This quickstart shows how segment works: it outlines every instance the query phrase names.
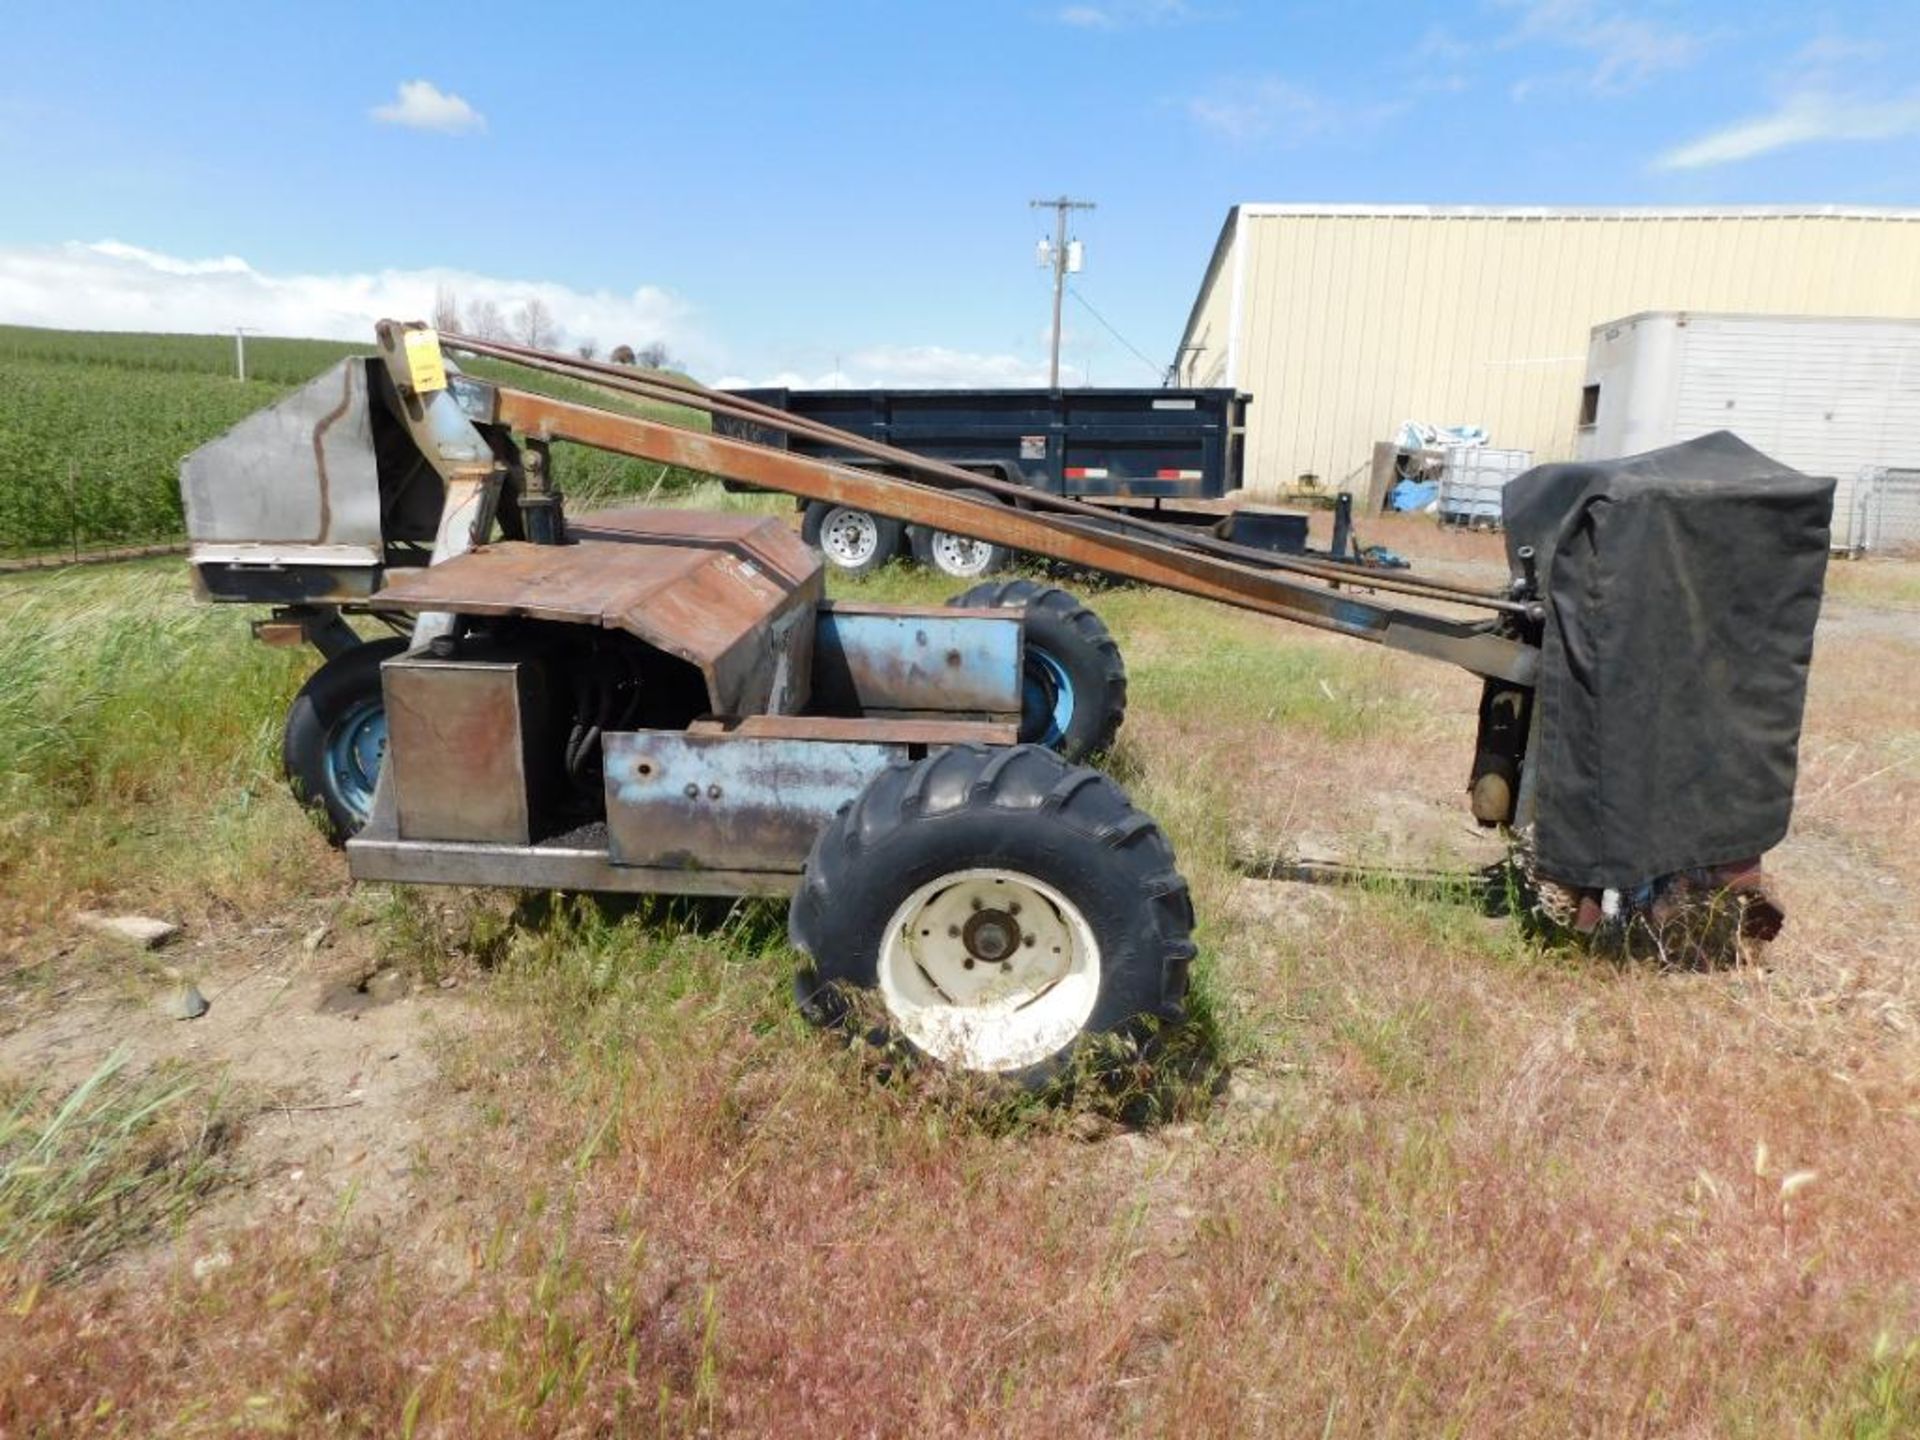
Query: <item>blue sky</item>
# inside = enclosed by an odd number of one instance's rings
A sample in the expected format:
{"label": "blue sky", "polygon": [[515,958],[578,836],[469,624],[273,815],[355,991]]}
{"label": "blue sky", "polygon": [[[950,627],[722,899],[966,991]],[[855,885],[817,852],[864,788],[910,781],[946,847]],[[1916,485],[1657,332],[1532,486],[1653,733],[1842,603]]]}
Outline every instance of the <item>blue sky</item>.
{"label": "blue sky", "polygon": [[[1082,295],[1157,365],[1170,357],[1224,214],[1234,201],[1587,204],[1920,203],[1920,5],[1483,0],[1446,5],[1212,3],[1208,0],[1056,0],[1052,3],[344,6],[323,9],[256,4],[8,6],[0,154],[0,322],[360,334],[370,310],[425,301],[436,283],[503,304],[538,293],[577,341],[665,341],[704,378],[1023,384],[1044,374],[1048,291],[1032,252],[1044,222],[1027,201],[1064,190],[1099,202],[1075,227],[1088,246]],[[1153,383],[1154,372],[1069,301],[1068,372],[1107,384]]]}

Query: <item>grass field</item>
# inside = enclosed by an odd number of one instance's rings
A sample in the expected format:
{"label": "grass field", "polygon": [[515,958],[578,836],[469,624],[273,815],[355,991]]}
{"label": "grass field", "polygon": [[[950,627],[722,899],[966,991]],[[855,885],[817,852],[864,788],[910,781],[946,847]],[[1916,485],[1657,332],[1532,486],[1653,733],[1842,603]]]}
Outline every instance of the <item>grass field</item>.
{"label": "grass field", "polygon": [[[275,775],[281,709],[311,662],[248,643],[244,613],[193,607],[174,560],[0,580],[0,1292],[0,1434],[767,1435],[1900,1436],[1920,1428],[1920,1103],[1918,635],[1901,603],[1917,566],[1858,573],[1829,605],[1818,645],[1794,833],[1773,859],[1792,918],[1763,965],[1718,974],[1669,973],[1541,948],[1456,896],[1381,883],[1338,890],[1248,878],[1236,857],[1301,849],[1404,864],[1462,865],[1484,854],[1460,808],[1476,690],[1450,669],[1140,589],[1095,595],[1126,650],[1135,699],[1113,768],[1173,836],[1201,916],[1200,995],[1219,1027],[1218,1084],[1174,1093],[1162,1124],[1130,1130],[1097,1110],[1006,1106],[923,1081],[883,1081],[792,1013],[782,915],[775,906],[610,909],[510,895],[353,889]],[[185,924],[174,948],[131,961],[73,924],[81,906],[150,911]],[[165,1017],[172,968],[199,981],[214,1009],[189,1026]],[[937,581],[896,570],[859,588],[874,598],[938,598]]]}
{"label": "grass field", "polygon": [[[88,549],[175,538],[183,526],[176,467],[186,453],[348,354],[365,353],[372,345],[252,336],[247,343],[247,382],[236,380],[233,337],[76,332],[0,326],[0,558],[67,549]],[[556,449],[556,473],[572,493],[595,501],[630,494],[677,493],[699,476],[564,444]],[[693,414],[616,399],[602,391],[485,360],[470,360],[469,371],[545,393],[628,409],[681,423],[695,423]]]}

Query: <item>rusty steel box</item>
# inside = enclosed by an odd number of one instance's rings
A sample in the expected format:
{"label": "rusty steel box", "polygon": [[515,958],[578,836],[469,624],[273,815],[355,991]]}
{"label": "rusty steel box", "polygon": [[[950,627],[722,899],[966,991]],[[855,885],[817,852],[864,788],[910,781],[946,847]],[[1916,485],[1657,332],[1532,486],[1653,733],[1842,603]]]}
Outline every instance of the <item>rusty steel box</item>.
{"label": "rusty steel box", "polygon": [[412,653],[384,662],[382,672],[388,728],[386,768],[393,785],[400,839],[487,842],[523,845],[532,844],[546,779],[544,757],[545,706],[537,667],[527,661],[446,659]]}
{"label": "rusty steel box", "polygon": [[812,650],[812,698],[814,710],[829,715],[1018,718],[1022,705],[1023,611],[990,607],[967,608],[860,604],[830,601],[819,607]]}
{"label": "rusty steel box", "polygon": [[816,837],[838,810],[892,761],[907,756],[907,744],[844,740],[642,731],[608,733],[604,739],[609,854],[615,865],[704,870],[799,871]]}

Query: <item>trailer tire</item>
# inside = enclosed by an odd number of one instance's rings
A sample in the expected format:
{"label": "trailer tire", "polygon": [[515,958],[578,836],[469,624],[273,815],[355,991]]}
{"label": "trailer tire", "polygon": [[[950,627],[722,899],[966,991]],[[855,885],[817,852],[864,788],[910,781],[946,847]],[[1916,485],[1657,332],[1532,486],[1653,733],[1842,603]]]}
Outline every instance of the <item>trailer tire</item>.
{"label": "trailer tire", "polygon": [[903,522],[854,508],[816,500],[808,503],[804,511],[801,530],[803,541],[821,552],[829,565],[844,575],[859,579],[877,571],[901,553],[904,528]]}
{"label": "trailer tire", "polygon": [[1040,1088],[1068,1069],[1088,1037],[1100,1037],[1106,1060],[1128,1063],[1151,1057],[1163,1029],[1182,1023],[1193,947],[1191,898],[1165,834],[1110,778],[1040,747],[1024,745],[1001,749],[959,745],[883,771],[817,836],[789,915],[790,938],[811,959],[795,981],[796,998],[814,1023],[848,1026],[916,1059]]}
{"label": "trailer tire", "polygon": [[[1006,547],[992,542],[980,541],[927,526],[909,525],[907,535],[914,557],[922,565],[956,580],[972,581],[996,574],[1005,569],[1014,554]],[[971,499],[998,504],[999,498],[984,491],[962,490],[953,493]]]}
{"label": "trailer tire", "polygon": [[317,813],[332,844],[342,845],[365,825],[370,813],[374,787],[385,751],[386,729],[380,663],[406,651],[408,640],[393,637],[362,643],[322,663],[297,694],[288,712],[283,732],[283,767],[297,798]]}
{"label": "trailer tire", "polygon": [[1068,591],[1025,578],[978,585],[947,602],[954,607],[1024,608],[1026,612],[1020,741],[1048,746],[1072,761],[1103,753],[1111,747],[1126,714],[1127,675],[1119,647],[1097,613]]}

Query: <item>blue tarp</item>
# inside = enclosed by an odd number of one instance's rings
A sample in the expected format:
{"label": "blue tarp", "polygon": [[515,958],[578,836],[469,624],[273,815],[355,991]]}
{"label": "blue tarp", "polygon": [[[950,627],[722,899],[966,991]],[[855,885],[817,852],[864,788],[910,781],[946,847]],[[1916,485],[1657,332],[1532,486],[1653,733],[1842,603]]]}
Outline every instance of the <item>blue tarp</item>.
{"label": "blue tarp", "polygon": [[1387,495],[1387,508],[1394,511],[1411,512],[1427,510],[1436,503],[1439,489],[1438,482],[1419,482],[1403,479],[1395,483]]}

